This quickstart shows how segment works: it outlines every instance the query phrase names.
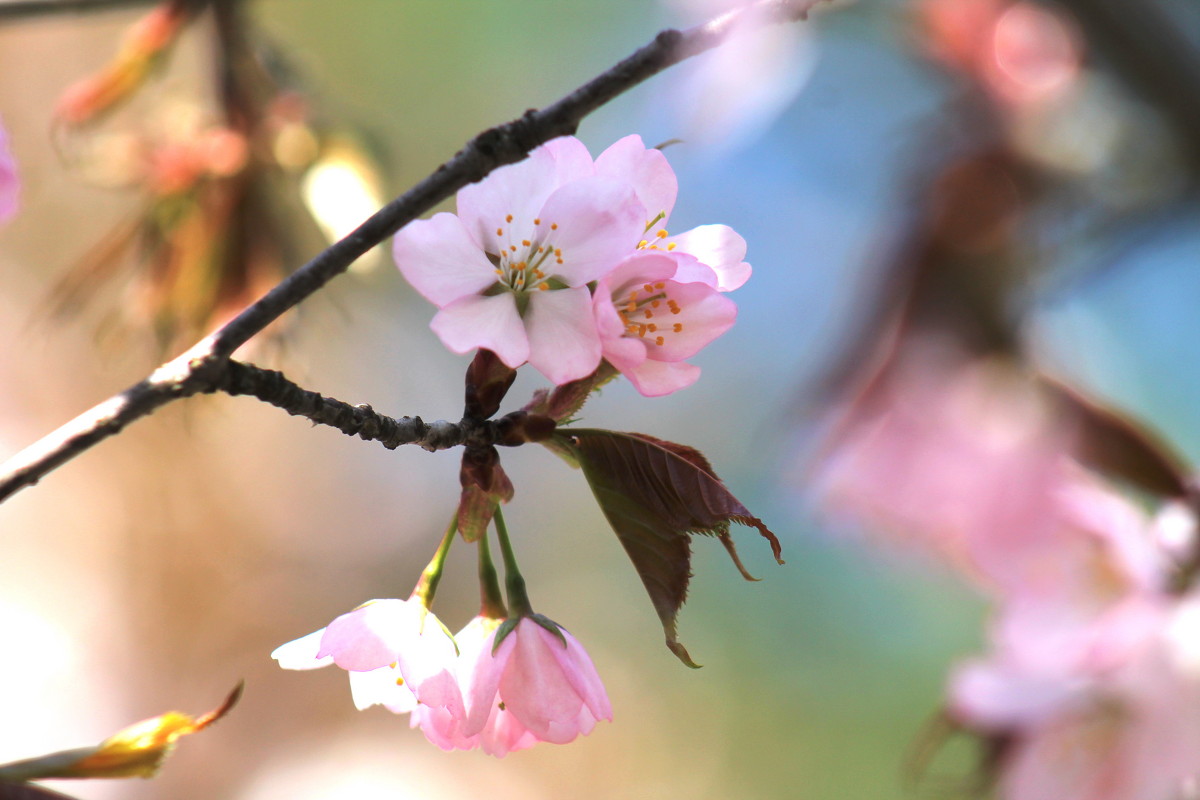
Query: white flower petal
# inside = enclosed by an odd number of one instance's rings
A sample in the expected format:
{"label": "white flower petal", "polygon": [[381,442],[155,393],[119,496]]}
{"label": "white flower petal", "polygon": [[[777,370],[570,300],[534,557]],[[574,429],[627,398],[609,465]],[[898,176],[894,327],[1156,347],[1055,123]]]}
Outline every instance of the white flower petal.
{"label": "white flower petal", "polygon": [[445,345],[454,353],[465,354],[478,347],[491,350],[508,366],[517,368],[529,358],[529,342],[512,294],[506,292],[489,298],[477,295],[463,298],[441,310],[431,322],[431,327]]}
{"label": "white flower petal", "polygon": [[427,220],[417,220],[404,227],[396,235],[393,244],[393,255],[398,268],[411,285],[426,298],[441,308],[463,297],[479,293],[495,283],[497,277],[492,266],[478,245],[468,234],[467,230],[454,214],[440,213]]}
{"label": "white flower petal", "polygon": [[598,367],[601,357],[601,346],[592,310],[590,293],[586,287],[571,289],[537,291],[531,296],[525,322],[529,340],[529,362],[557,386],[588,375]]}
{"label": "white flower petal", "polygon": [[279,662],[279,666],[284,669],[297,670],[306,670],[324,667],[333,663],[332,657],[317,658],[317,654],[325,629],[323,628],[312,633],[279,646],[271,653],[271,657]]}

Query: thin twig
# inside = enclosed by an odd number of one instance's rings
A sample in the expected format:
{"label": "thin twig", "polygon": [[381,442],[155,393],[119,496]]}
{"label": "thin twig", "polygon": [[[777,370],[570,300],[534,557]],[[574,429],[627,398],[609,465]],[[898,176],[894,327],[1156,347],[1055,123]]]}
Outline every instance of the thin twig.
{"label": "thin twig", "polygon": [[447,162],[400,197],[389,203],[354,231],[307,263],[220,329],[147,378],[82,415],[0,465],[0,502],[44,475],[166,403],[220,385],[232,353],[275,320],[346,270],[354,261],[462,187],[480,180],[498,167],[519,161],[535,148],[556,137],[573,134],[581,120],[616,97],[672,65],[720,45],[745,21],[747,27],[800,20],[821,0],[763,0],[683,31],[664,30],[648,45],[545,109],[527,111],[521,118],[480,133]]}
{"label": "thin twig", "polygon": [[80,14],[154,5],[158,0],[3,0],[0,4],[0,22],[13,22],[26,19],[66,13]]}

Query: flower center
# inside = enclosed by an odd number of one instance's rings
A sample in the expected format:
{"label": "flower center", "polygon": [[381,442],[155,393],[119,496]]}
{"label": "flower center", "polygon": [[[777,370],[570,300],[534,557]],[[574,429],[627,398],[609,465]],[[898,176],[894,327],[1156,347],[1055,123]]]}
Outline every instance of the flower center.
{"label": "flower center", "polygon": [[[650,238],[639,241],[635,248],[641,250],[658,250],[665,249],[670,252],[676,249],[677,244],[675,242],[663,244],[663,242],[669,235],[668,231],[664,228],[659,228]],[[648,233],[661,222],[665,220],[666,216],[666,212],[660,211],[654,218],[648,221],[645,226],[644,232]]]}
{"label": "flower center", "polygon": [[625,336],[641,338],[647,345],[664,346],[667,336],[683,332],[683,323],[671,319],[683,311],[677,301],[668,296],[665,282],[659,281],[632,288],[630,292],[620,300],[614,299],[614,305],[625,326]]}
{"label": "flower center", "polygon": [[553,277],[553,266],[563,264],[563,250],[553,244],[560,226],[553,221],[546,225],[540,217],[533,220],[534,231],[526,237],[518,238],[512,226],[513,214],[507,214],[502,224],[496,227],[496,236],[500,243],[499,253],[487,253],[493,265],[500,287],[519,294],[534,290],[545,290],[564,287],[562,281]]}

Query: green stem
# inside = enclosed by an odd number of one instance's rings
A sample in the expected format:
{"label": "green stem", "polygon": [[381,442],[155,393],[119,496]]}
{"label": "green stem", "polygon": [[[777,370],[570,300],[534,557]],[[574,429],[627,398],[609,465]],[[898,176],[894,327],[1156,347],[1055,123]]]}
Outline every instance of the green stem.
{"label": "green stem", "polygon": [[481,599],[481,606],[480,615],[492,619],[505,619],[508,614],[501,592],[497,570],[491,557],[487,531],[478,540],[479,575]]}
{"label": "green stem", "polygon": [[533,613],[526,591],[526,583],[518,568],[501,510],[498,506],[494,517],[497,533],[505,568],[505,583],[507,594],[508,604],[514,617],[520,617],[527,616]]}
{"label": "green stem", "polygon": [[432,605],[438,584],[441,578],[445,561],[457,530],[457,513],[454,513],[435,554],[422,573],[411,596],[420,600],[427,609]]}

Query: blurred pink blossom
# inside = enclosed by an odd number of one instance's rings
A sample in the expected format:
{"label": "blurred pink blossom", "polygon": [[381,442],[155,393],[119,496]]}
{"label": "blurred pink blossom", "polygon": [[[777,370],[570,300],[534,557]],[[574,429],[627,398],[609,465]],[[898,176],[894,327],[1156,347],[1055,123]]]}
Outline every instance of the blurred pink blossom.
{"label": "blurred pink blossom", "polygon": [[971,361],[942,352],[934,346],[914,343],[843,412],[815,474],[815,487],[827,511],[945,557],[968,571],[976,570],[972,552],[980,542],[986,562],[990,541],[1005,542],[1023,536],[1034,541],[1047,522],[1054,501],[1051,487],[1057,485],[1072,433],[1056,422],[1049,409],[1018,373],[999,363]]}
{"label": "blurred pink blossom", "polygon": [[19,183],[15,162],[10,151],[8,134],[4,127],[0,124],[0,223],[6,222],[14,216],[18,208]]}
{"label": "blurred pink blossom", "polygon": [[1030,658],[1031,653],[1000,646],[991,658],[966,665],[955,674],[951,689],[951,711],[966,725],[1006,736],[1010,742],[1000,765],[1000,796],[1009,800],[1163,800],[1183,796],[1182,787],[1200,773],[1200,598],[1194,594],[1180,601],[1161,597],[1131,598],[1091,625],[1075,650],[1060,651],[1057,658]]}
{"label": "blurred pink blossom", "polygon": [[[770,13],[767,9],[741,14],[730,41],[682,72],[670,91],[667,101],[682,125],[682,136],[688,140],[720,148],[733,147],[751,140],[777,118],[804,88],[815,67],[816,53],[810,25],[764,25],[761,16]],[[668,4],[690,19],[707,18],[750,3],[730,0],[668,0]],[[807,6],[816,6],[820,0],[812,0]]]}

